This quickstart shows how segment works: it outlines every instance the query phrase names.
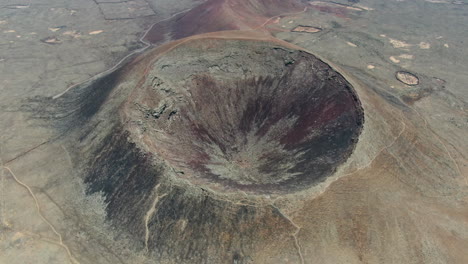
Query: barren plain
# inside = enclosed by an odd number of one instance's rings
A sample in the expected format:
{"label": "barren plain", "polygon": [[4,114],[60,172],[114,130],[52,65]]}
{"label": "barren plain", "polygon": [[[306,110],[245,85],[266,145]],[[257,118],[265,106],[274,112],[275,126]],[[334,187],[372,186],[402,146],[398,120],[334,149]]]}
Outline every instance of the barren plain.
{"label": "barren plain", "polygon": [[468,149],[467,76],[468,1],[398,0],[308,1],[292,0],[233,0],[179,1],[159,0],[107,1],[0,0],[0,110],[0,264],[39,263],[310,263],[468,263]]}

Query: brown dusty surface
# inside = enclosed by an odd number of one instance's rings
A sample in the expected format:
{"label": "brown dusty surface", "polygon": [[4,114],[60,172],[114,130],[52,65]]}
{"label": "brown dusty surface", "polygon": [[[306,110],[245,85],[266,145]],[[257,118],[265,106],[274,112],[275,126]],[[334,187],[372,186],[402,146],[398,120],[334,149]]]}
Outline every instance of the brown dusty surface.
{"label": "brown dusty surface", "polygon": [[[42,0],[28,6],[28,1],[16,1],[1,8],[0,32],[4,49],[0,50],[1,88],[0,195],[0,263],[334,263],[468,263],[466,248],[468,241],[468,190],[466,86],[467,52],[462,33],[468,6],[455,1],[364,1],[317,1],[307,4],[290,1],[205,1],[199,8],[184,0],[172,9],[145,11],[151,16],[125,9],[126,3],[103,10],[103,4],[78,0],[68,4]],[[273,68],[265,61],[267,56],[248,62],[253,76],[265,75],[282,76],[274,71],[302,75],[303,71],[283,70],[295,65],[291,60],[278,60],[284,57],[298,61],[300,51],[312,53],[342,75],[357,95],[363,110],[365,122],[354,150],[344,161],[336,163],[338,169],[319,182],[286,192],[250,192],[238,186],[215,188],[211,183],[190,179],[183,161],[167,162],[168,157],[190,153],[198,145],[205,151],[206,141],[191,141],[189,114],[196,113],[203,117],[225,113],[217,122],[243,111],[216,111],[232,98],[228,94],[217,98],[225,84],[237,91],[255,90],[261,82],[233,82],[229,76],[244,76],[242,63],[236,67],[237,58],[275,47],[285,49],[270,57]],[[396,80],[395,72],[412,72],[419,80],[418,85],[407,85]],[[137,41],[144,29],[160,20],[147,35],[156,46],[152,50]],[[200,75],[212,76],[199,88],[189,82],[198,66]],[[299,25],[310,25],[324,30],[314,34],[289,32]],[[238,167],[248,167],[253,162],[244,158],[236,160]],[[212,97],[206,96],[207,88],[220,89]],[[74,85],[100,72],[97,77],[81,85]],[[199,33],[226,29],[243,29],[203,34]],[[147,2],[150,7],[158,6],[157,0]],[[216,54],[229,56],[225,60],[216,58]],[[281,100],[273,99],[280,110]],[[151,109],[148,119],[143,113]],[[247,51],[236,56],[236,50]],[[170,73],[176,67],[180,74]]]}

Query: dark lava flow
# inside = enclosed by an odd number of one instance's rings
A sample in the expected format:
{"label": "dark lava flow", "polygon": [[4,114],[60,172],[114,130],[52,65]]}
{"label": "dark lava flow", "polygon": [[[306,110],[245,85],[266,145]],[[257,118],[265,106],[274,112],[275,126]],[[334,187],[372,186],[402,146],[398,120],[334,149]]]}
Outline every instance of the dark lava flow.
{"label": "dark lava flow", "polygon": [[304,189],[321,181],[333,173],[352,153],[363,125],[364,117],[360,103],[350,83],[328,65],[309,53],[271,46],[265,43],[238,44],[238,41],[214,41],[198,56],[200,47],[177,48],[152,66],[145,83],[137,89],[132,99],[131,118],[145,121],[140,128],[144,144],[177,171],[179,176],[199,185],[206,185],[215,190],[242,190],[252,193],[284,193]]}

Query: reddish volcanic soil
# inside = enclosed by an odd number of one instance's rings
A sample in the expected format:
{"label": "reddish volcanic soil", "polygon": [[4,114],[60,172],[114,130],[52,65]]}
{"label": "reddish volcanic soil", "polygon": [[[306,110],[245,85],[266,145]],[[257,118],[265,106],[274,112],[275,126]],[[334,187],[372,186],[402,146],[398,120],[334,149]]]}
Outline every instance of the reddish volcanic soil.
{"label": "reddish volcanic soil", "polygon": [[301,12],[305,10],[305,5],[293,0],[284,1],[280,0],[248,0],[244,1],[238,0],[208,0],[208,1],[193,9],[170,20],[159,23],[153,26],[144,39],[154,44],[167,40],[174,40],[198,34],[220,31],[231,30],[251,30],[260,28],[270,21],[272,17]]}

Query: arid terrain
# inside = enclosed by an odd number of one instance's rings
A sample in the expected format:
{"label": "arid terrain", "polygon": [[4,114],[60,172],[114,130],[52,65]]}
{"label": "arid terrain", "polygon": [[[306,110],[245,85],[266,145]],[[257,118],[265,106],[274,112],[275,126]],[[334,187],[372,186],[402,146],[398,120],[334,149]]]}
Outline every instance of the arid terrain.
{"label": "arid terrain", "polygon": [[468,263],[468,94],[467,1],[401,0],[306,1],[302,0],[236,0],[174,1],[164,0],[100,1],[11,0],[0,2],[0,165],[0,264],[47,263],[93,264],[98,263],[308,263]]}

